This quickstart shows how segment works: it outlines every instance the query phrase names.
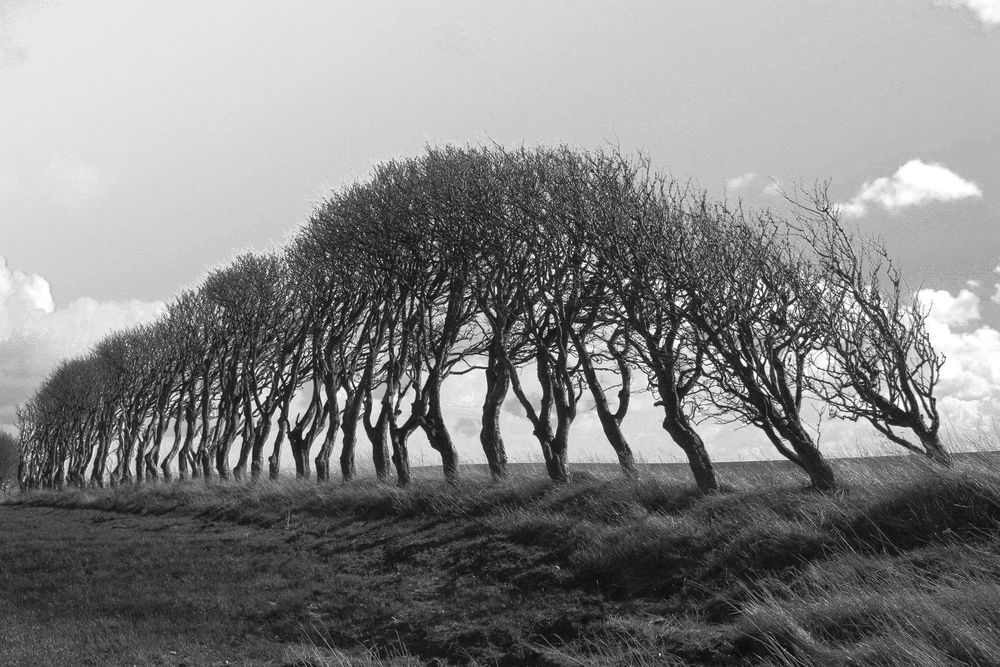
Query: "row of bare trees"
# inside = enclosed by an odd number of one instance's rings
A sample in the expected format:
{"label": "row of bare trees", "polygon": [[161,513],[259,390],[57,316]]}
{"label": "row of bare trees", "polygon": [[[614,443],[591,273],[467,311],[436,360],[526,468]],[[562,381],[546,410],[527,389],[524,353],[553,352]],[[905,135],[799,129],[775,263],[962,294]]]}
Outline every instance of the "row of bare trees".
{"label": "row of bare trees", "polygon": [[836,417],[868,422],[893,442],[947,465],[934,392],[943,360],[928,341],[925,310],[908,294],[896,267],[879,243],[859,237],[841,224],[823,189],[805,193],[788,218],[727,205],[653,171],[647,161],[611,151],[448,146],[377,166],[369,178],[334,193],[280,252],[242,254],[175,299],[157,322],[106,336],[88,355],[61,363],[19,412],[22,485],[27,487],[116,483],[184,477],[260,477],[278,477],[286,440],[297,476],[327,480],[338,437],[342,478],[354,479],[359,424],[371,447],[376,476],[405,486],[410,480],[409,437],[419,429],[439,454],[446,479],[459,477],[459,454],[447,424],[442,390],[451,375],[481,373],[485,387],[480,440],[493,478],[506,477],[507,461],[501,427],[502,406],[511,393],[527,415],[552,480],[567,480],[571,429],[582,397],[589,392],[605,435],[627,476],[638,474],[623,428],[633,387],[646,385],[662,409],[664,431],[686,456],[699,489],[711,492],[719,484],[697,426],[704,418],[754,425],[820,489],[834,487],[834,473],[818,448],[809,411],[822,404]]}

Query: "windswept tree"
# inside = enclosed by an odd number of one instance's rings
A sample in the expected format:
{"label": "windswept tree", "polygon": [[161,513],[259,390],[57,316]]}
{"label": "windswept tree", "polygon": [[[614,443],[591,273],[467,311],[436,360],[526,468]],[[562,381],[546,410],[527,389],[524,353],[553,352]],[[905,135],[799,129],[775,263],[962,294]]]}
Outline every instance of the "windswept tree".
{"label": "windswept tree", "polygon": [[199,289],[215,308],[219,328],[218,333],[224,343],[217,351],[213,361],[219,366],[215,379],[216,421],[210,448],[214,453],[215,467],[220,477],[227,480],[230,476],[230,452],[235,441],[242,436],[245,454],[235,470],[238,477],[244,472],[253,437],[252,400],[249,394],[251,383],[248,374],[258,372],[261,367],[255,362],[256,338],[264,324],[259,319],[260,313],[252,299],[248,299],[244,291],[249,288],[248,272],[252,272],[256,259],[250,252],[239,257],[233,262],[210,273]]}
{"label": "windswept tree", "polygon": [[684,259],[683,272],[692,300],[687,309],[689,321],[707,342],[706,374],[712,383],[709,395],[720,419],[752,424],[761,429],[779,452],[804,470],[815,488],[825,490],[836,486],[833,470],[823,456],[806,423],[812,359],[821,352],[825,338],[821,276],[792,241],[785,223],[767,212],[750,213],[740,210],[732,211],[719,204],[698,246]]}
{"label": "windswept tree", "polygon": [[[825,355],[820,356],[813,386],[830,407],[833,415],[853,421],[865,420],[890,441],[943,465],[950,465],[950,456],[940,439],[941,421],[935,391],[945,359],[933,346],[927,326],[928,304],[922,303],[906,286],[898,266],[878,239],[861,237],[845,228],[835,206],[829,200],[825,185],[806,193],[808,201],[794,202],[798,234],[806,241],[822,274]],[[904,434],[905,430],[912,433],[910,440]]]}
{"label": "windswept tree", "polygon": [[[830,489],[836,481],[806,420],[820,399],[840,418],[868,421],[889,440],[946,465],[935,391],[944,360],[931,343],[925,306],[911,296],[883,245],[845,230],[823,187],[816,189],[790,222],[767,211],[732,210],[616,151],[450,146],[377,166],[369,178],[332,193],[282,252],[241,254],[177,298],[156,322],[105,336],[90,354],[61,363],[18,411],[19,478],[24,488],[172,479],[175,461],[181,475],[261,477],[269,441],[268,474],[278,477],[283,443],[288,440],[297,476],[330,479],[330,457],[341,436],[340,469],[344,482],[354,479],[358,425],[369,435],[377,479],[410,484],[409,437],[420,429],[440,456],[445,479],[457,480],[459,453],[449,431],[443,389],[450,376],[484,369],[486,385],[480,439],[493,479],[505,478],[507,459],[499,422],[507,392],[513,392],[531,424],[552,480],[569,479],[569,435],[582,397],[589,391],[601,426],[627,476],[638,475],[623,425],[631,404],[633,374],[642,373],[663,414],[663,427],[686,455],[700,491],[718,489],[714,468],[694,424],[708,418],[758,426],[780,453],[805,470],[815,488]],[[240,442],[237,464],[230,470],[231,448]]]}
{"label": "windswept tree", "polygon": [[264,473],[264,449],[271,433],[277,410],[295,388],[289,377],[302,352],[306,331],[303,321],[303,314],[295,299],[286,263],[278,253],[247,253],[236,258],[230,265],[225,289],[237,291],[236,299],[222,301],[243,338],[242,356],[238,369],[243,418],[242,443],[237,463],[233,471],[236,477],[245,475],[248,461],[252,478],[257,479]]}
{"label": "windswept tree", "polygon": [[[445,477],[452,480],[458,475],[458,454],[445,420],[442,402],[442,385],[451,374],[471,369],[470,358],[480,353],[482,339],[475,328],[476,302],[470,295],[470,283],[475,273],[479,239],[478,230],[491,221],[496,187],[488,155],[479,150],[450,148],[428,150],[418,164],[418,177],[414,184],[416,195],[415,215],[409,219],[416,226],[404,237],[417,245],[408,249],[415,264],[408,267],[411,284],[417,286],[417,308],[412,375],[415,398],[412,413],[425,433],[431,446],[441,454]],[[494,470],[501,460],[494,455]]]}
{"label": "windswept tree", "polygon": [[[613,316],[618,306],[612,282],[618,279],[606,256],[599,247],[620,220],[608,220],[607,213],[622,196],[630,197],[636,183],[623,181],[613,167],[618,166],[599,155],[587,154],[563,148],[560,157],[572,166],[558,186],[552,189],[549,208],[562,213],[553,217],[553,223],[559,226],[559,236],[565,240],[569,259],[566,286],[571,286],[571,296],[566,299],[557,298],[550,305],[561,327],[568,332],[577,366],[594,400],[594,407],[607,440],[614,450],[625,475],[631,478],[639,477],[633,453],[621,427],[631,403],[632,361],[630,357],[631,341],[628,324]],[[613,409],[608,391],[616,391],[617,401]]]}
{"label": "windswept tree", "polygon": [[[551,479],[562,482],[569,478],[568,461],[569,433],[586,385],[574,347],[572,335],[573,324],[580,318],[586,290],[582,269],[585,239],[581,232],[578,202],[571,196],[560,196],[559,189],[571,187],[573,179],[583,177],[584,167],[579,155],[564,149],[521,150],[509,154],[511,197],[517,208],[518,223],[513,228],[512,243],[524,245],[528,252],[520,282],[522,295],[517,302],[516,321],[511,333],[512,342],[504,353],[511,386],[529,421],[541,448],[547,471]],[[531,365],[541,395],[533,396],[517,369]]]}
{"label": "windswept tree", "polygon": [[164,480],[169,481],[172,477],[172,464],[176,458],[181,479],[185,479],[193,468],[194,456],[193,444],[198,434],[198,391],[199,371],[207,352],[203,340],[198,313],[201,303],[200,295],[196,291],[188,290],[183,292],[170,304],[164,317],[171,335],[171,345],[176,365],[176,381],[173,400],[174,437],[172,446],[160,461],[160,465]]}
{"label": "windswept tree", "polygon": [[[297,441],[315,432],[316,419],[327,421],[325,448],[328,456],[341,421],[337,393],[346,385],[348,389],[348,419],[356,419],[363,406],[366,426],[371,426],[372,395],[379,387],[383,389],[378,429],[369,429],[378,476],[386,477],[385,443],[391,439],[399,484],[409,484],[409,462],[405,440],[395,422],[410,351],[409,339],[414,318],[407,306],[412,303],[409,285],[397,278],[393,263],[397,259],[387,231],[381,228],[388,214],[407,215],[398,205],[396,171],[388,167],[377,171],[374,182],[355,184],[337,193],[319,207],[291,246],[293,268],[311,314],[313,350],[314,380],[311,404],[294,430]],[[348,479],[353,476],[353,422],[349,427],[342,459],[342,471]],[[325,388],[324,396],[318,395],[321,387]]]}
{"label": "windswept tree", "polygon": [[109,380],[104,396],[109,396],[116,412],[114,429],[118,446],[115,451],[116,463],[109,476],[112,484],[125,483],[144,480],[146,467],[145,450],[152,423],[147,418],[155,400],[154,389],[157,379],[151,358],[153,351],[148,342],[148,327],[140,326],[105,336],[95,347],[94,354],[99,357]]}
{"label": "windswept tree", "polygon": [[630,160],[616,152],[594,154],[594,168],[601,195],[594,203],[594,227],[590,237],[601,269],[593,274],[605,293],[598,303],[611,334],[605,341],[609,355],[624,372],[628,360],[642,370],[659,407],[663,410],[662,426],[686,456],[699,489],[706,492],[719,489],[712,462],[694,423],[698,409],[706,400],[703,388],[706,339],[692,323],[689,314],[697,295],[684,275],[685,259],[695,253],[712,223],[705,196],[652,171],[647,159]]}

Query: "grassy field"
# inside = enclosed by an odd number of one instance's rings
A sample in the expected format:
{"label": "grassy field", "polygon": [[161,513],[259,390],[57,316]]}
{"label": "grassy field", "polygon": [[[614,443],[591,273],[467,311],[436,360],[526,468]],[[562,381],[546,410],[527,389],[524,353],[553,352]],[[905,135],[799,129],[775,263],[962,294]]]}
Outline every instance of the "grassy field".
{"label": "grassy field", "polygon": [[1000,466],[993,457],[972,454],[944,472],[909,458],[837,461],[843,489],[831,495],[808,491],[786,466],[761,464],[722,465],[727,491],[700,498],[680,468],[654,465],[637,483],[619,479],[610,468],[588,467],[562,487],[526,474],[496,486],[474,471],[453,488],[428,477],[404,491],[363,481],[347,486],[287,482],[246,485],[193,483],[36,493],[12,498],[0,506],[0,654],[5,665],[407,665],[411,664],[556,665],[895,665],[1000,664]]}

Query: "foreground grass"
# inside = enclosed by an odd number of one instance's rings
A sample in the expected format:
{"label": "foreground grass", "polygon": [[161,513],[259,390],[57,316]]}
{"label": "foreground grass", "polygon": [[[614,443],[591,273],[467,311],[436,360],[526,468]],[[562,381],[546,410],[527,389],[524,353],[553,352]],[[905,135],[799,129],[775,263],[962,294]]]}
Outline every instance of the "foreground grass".
{"label": "foreground grass", "polygon": [[493,486],[480,477],[451,486],[427,480],[404,492],[365,481],[348,486],[295,483],[240,485],[199,483],[39,493],[18,497],[0,508],[0,591],[0,653],[24,657],[17,664],[122,664],[417,664],[440,662],[487,664],[648,664],[895,665],[1000,664],[1000,474],[992,457],[966,457],[951,471],[934,470],[911,458],[840,461],[844,490],[824,495],[802,489],[787,468],[750,465],[726,469],[727,492],[699,497],[679,472],[661,468],[635,483],[589,471],[563,487],[530,476]]}

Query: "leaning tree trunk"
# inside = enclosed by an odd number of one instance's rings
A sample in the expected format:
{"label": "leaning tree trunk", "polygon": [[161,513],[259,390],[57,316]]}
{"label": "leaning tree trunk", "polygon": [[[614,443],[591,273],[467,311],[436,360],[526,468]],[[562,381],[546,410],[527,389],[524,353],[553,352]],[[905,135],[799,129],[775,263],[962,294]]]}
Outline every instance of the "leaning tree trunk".
{"label": "leaning tree trunk", "polygon": [[334,447],[336,436],[340,426],[341,416],[337,394],[337,384],[334,377],[331,376],[325,379],[327,399],[328,421],[327,428],[323,443],[315,460],[317,482],[329,481],[330,475],[330,457]]}
{"label": "leaning tree trunk", "polygon": [[562,483],[569,481],[570,477],[568,466],[568,428],[565,433],[560,434],[557,428],[557,433],[550,443],[551,458],[548,464],[550,478],[554,481]]}
{"label": "leaning tree trunk", "polygon": [[340,456],[340,464],[343,480],[349,482],[356,478],[355,454],[357,441],[357,431],[363,400],[363,392],[358,389],[350,389],[345,386],[347,394],[341,427],[342,435],[342,448]]}
{"label": "leaning tree trunk", "polygon": [[391,426],[389,427],[392,451],[391,460],[396,470],[397,478],[397,484],[401,489],[409,486],[411,482],[410,462],[408,451],[408,439],[412,429],[395,428]]}
{"label": "leaning tree trunk", "polygon": [[215,457],[216,470],[220,479],[226,480],[230,479],[229,459],[232,446],[238,434],[238,431],[235,418],[229,418],[216,452]]}
{"label": "leaning tree trunk", "polygon": [[105,427],[98,426],[98,439],[99,443],[97,457],[91,475],[91,484],[103,488],[105,484],[104,480],[106,471],[107,462],[110,450],[111,438],[110,430]]}
{"label": "leaning tree trunk", "polygon": [[253,433],[253,437],[251,463],[251,479],[255,480],[259,480],[263,473],[263,451],[271,430],[271,422],[272,416],[269,414],[262,415],[259,423]]}
{"label": "leaning tree trunk", "polygon": [[281,449],[286,435],[288,424],[287,417],[279,419],[278,432],[272,447],[272,452],[268,459],[269,479],[274,480],[279,479],[280,473],[280,465]]}
{"label": "leaning tree trunk", "polygon": [[936,463],[945,467],[949,467],[953,464],[951,455],[940,440],[937,430],[924,427],[914,429],[920,441],[927,458]]}
{"label": "leaning tree trunk", "polygon": [[800,462],[800,466],[809,476],[812,487],[821,491],[832,490],[836,488],[836,482],[833,470],[807,433],[800,429],[796,429],[787,435],[788,441]]}
{"label": "leaning tree trunk", "polygon": [[625,477],[635,480],[639,477],[633,453],[621,429],[621,424],[628,407],[628,397],[630,376],[626,368],[622,374],[622,389],[619,395],[619,413],[612,412],[605,392],[596,373],[590,352],[580,337],[574,334],[573,341],[583,368],[585,378],[595,402],[595,406],[604,434],[615,452]]}
{"label": "leaning tree trunk", "polygon": [[136,484],[142,484],[145,480],[145,475],[148,465],[146,451],[151,441],[152,435],[152,423],[142,435],[136,454],[135,461]]}
{"label": "leaning tree trunk", "polygon": [[507,478],[507,459],[504,443],[500,429],[500,421],[503,403],[511,384],[508,369],[496,349],[501,343],[496,339],[491,345],[486,372],[487,386],[482,415],[482,428],[480,434],[480,440],[488,463],[491,476],[494,481],[499,481]]}
{"label": "leaning tree trunk", "polygon": [[422,423],[430,445],[430,446],[441,455],[444,478],[450,483],[457,482],[459,475],[458,465],[459,456],[446,425],[441,407],[440,390],[440,379],[436,378],[431,381],[428,391],[428,408]]}
{"label": "leaning tree trunk", "polygon": [[383,482],[388,481],[393,463],[392,455],[390,451],[389,422],[387,410],[383,404],[376,422],[371,429],[365,428],[372,445],[373,463],[378,481]]}
{"label": "leaning tree trunk", "polygon": [[[175,457],[179,454],[182,444],[181,432],[183,412],[183,401],[179,399],[178,403],[177,414],[175,415],[173,433],[174,436],[171,448],[160,462],[160,466],[165,483],[172,480],[171,465]],[[179,462],[179,467],[184,469],[184,464]],[[181,476],[182,480],[185,476],[182,472]]]}
{"label": "leaning tree trunk", "polygon": [[[257,427],[254,424],[253,415],[252,400],[247,389],[242,402],[244,417],[243,427],[240,434],[241,438],[240,451],[237,462],[233,469],[233,475],[236,480],[242,480],[246,477],[247,466],[256,440],[255,435]],[[264,417],[260,415],[260,420],[263,421]]]}
{"label": "leaning tree trunk", "polygon": [[291,429],[288,433],[289,446],[295,468],[297,479],[307,479],[309,475],[308,466],[308,455],[304,453],[304,438],[300,429]]}
{"label": "leaning tree trunk", "polygon": [[682,405],[673,376],[664,370],[658,370],[657,389],[664,412],[663,428],[686,455],[694,478],[699,490],[703,493],[717,492],[719,487],[711,459],[700,436],[694,429]]}
{"label": "leaning tree trunk", "polygon": [[712,462],[708,454],[703,441],[696,431],[692,428],[684,414],[672,414],[668,411],[662,423],[663,427],[685,454],[697,486],[702,493],[709,493],[718,491],[719,487]]}
{"label": "leaning tree trunk", "polygon": [[[185,424],[185,433],[182,445],[179,451],[178,460],[179,475],[181,480],[187,479],[189,466],[192,460],[192,447],[195,439],[196,423],[196,417],[194,408],[190,405],[185,408],[184,414]],[[197,469],[193,467],[191,470],[192,476],[197,476]]]}

